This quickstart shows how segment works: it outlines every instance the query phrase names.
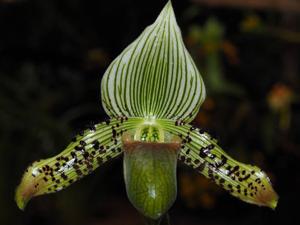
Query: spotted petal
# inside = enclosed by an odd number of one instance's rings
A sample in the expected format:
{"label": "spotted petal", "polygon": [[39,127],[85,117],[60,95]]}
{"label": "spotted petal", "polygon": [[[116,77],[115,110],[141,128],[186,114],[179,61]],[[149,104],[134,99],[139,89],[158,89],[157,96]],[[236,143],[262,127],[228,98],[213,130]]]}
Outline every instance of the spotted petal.
{"label": "spotted petal", "polygon": [[184,45],[179,27],[177,25],[171,2],[169,1],[153,24],[146,28],[139,37],[120,54],[112,63],[108,68],[102,80],[102,102],[106,111],[110,116],[145,117],[181,119],[190,122],[196,115],[205,97],[205,88],[201,77],[194,63]]}
{"label": "spotted petal", "polygon": [[234,196],[246,202],[262,206],[266,206],[273,209],[276,208],[278,197],[276,193],[273,189],[267,174],[259,168],[255,166],[249,165],[236,161],[223,151],[222,149],[210,135],[200,129],[192,127],[191,125],[186,125],[180,122],[176,122],[168,120],[164,120],[159,122],[166,130],[181,137],[183,144],[179,158],[183,162],[205,176],[210,179],[223,188],[228,191]]}
{"label": "spotted petal", "polygon": [[23,176],[21,182],[16,191],[16,201],[19,208],[24,209],[28,201],[32,198],[36,196],[59,191],[67,187],[74,182],[89,174],[102,164],[118,156],[122,152],[121,145],[121,137],[122,133],[134,127],[136,123],[139,123],[140,119],[134,119],[120,118],[118,119],[113,119],[96,125],[76,136],[73,141],[69,144],[65,150],[56,156],[47,159],[34,162],[26,171]]}

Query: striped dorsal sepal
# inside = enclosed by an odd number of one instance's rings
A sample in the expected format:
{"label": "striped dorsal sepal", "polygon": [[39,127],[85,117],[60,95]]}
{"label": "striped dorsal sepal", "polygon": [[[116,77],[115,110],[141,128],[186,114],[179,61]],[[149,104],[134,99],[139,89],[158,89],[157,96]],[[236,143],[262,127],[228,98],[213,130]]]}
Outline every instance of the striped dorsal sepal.
{"label": "striped dorsal sepal", "polygon": [[101,90],[102,92],[102,103],[107,113],[112,116],[124,115],[130,117],[146,117],[179,119],[189,122],[193,120],[205,98],[205,88],[201,77],[191,57],[184,46],[180,30],[177,23],[170,0],[160,14],[155,22],[144,30],[141,35],[120,54],[111,64],[108,68],[102,80]]}

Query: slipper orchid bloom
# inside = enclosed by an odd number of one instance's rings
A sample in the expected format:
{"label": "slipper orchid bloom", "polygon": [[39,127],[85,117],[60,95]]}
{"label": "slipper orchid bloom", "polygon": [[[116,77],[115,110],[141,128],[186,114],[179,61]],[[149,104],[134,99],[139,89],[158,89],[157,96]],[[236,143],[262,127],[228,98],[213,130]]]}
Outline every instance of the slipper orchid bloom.
{"label": "slipper orchid bloom", "polygon": [[180,29],[177,25],[171,2],[169,1],[153,24],[147,27],[138,38],[125,49],[109,66],[103,77],[101,85],[101,94],[103,106],[110,119],[102,123],[97,124],[82,132],[58,155],[47,159],[37,161],[28,167],[16,191],[16,203],[20,209],[24,209],[29,200],[36,196],[60,191],[90,173],[103,164],[123,154],[124,177],[128,198],[137,210],[147,218],[157,220],[167,212],[176,199],[177,189],[176,171],[178,160],[207,177],[226,190],[232,195],[246,202],[275,209],[278,197],[273,189],[267,174],[257,167],[236,161],[223,151],[214,138],[204,131],[189,124],[195,117],[206,96],[205,88],[202,78],[195,65],[183,42]]}

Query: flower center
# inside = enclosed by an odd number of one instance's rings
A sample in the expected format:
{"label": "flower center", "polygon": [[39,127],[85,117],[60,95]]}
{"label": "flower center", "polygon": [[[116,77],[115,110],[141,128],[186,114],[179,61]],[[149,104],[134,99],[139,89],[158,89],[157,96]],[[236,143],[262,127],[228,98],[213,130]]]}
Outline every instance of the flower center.
{"label": "flower center", "polygon": [[157,142],[161,143],[165,142],[165,136],[164,131],[160,125],[156,122],[155,117],[149,117],[145,119],[143,123],[138,126],[134,134],[134,139],[135,141],[150,142]]}

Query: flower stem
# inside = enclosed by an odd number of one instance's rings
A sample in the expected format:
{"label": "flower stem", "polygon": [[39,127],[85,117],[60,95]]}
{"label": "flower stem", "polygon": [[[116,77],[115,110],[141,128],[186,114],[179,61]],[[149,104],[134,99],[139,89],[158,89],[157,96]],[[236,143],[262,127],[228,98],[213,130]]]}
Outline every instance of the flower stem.
{"label": "flower stem", "polygon": [[171,225],[170,222],[170,218],[168,213],[167,212],[164,216],[156,220],[151,219],[147,218],[145,218],[146,225]]}
{"label": "flower stem", "polygon": [[170,218],[169,213],[167,213],[162,217],[161,221],[161,225],[171,225],[170,220]]}

